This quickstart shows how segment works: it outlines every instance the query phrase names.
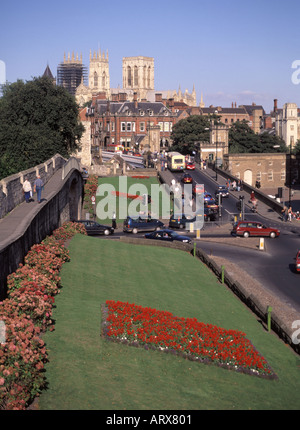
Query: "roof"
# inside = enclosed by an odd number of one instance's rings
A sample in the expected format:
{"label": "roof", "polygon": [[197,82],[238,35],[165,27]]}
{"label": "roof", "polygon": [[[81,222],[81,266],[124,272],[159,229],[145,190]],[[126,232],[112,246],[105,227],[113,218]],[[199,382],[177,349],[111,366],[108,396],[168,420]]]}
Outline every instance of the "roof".
{"label": "roof", "polygon": [[53,75],[50,69],[48,63],[47,66],[44,72],[43,77],[48,77],[52,79],[53,81],[54,79]]}
{"label": "roof", "polygon": [[216,113],[219,114],[238,114],[247,115],[247,111],[243,108],[245,107],[224,108],[222,107],[218,109],[217,107],[209,107],[205,108],[201,108],[201,110],[203,113],[212,114]]}
{"label": "roof", "polygon": [[252,115],[253,110],[262,110],[264,115],[265,113],[263,106],[259,105],[242,105],[243,109],[244,107],[245,109],[249,115]]}
{"label": "roof", "polygon": [[97,100],[95,109],[99,115],[105,114],[109,110],[110,114],[114,114],[125,115],[129,113],[136,114],[140,115],[142,111],[147,116],[151,111],[154,116],[160,115],[164,115],[166,112],[170,115],[174,115],[170,109],[165,106],[162,102],[137,102],[137,105],[134,101],[132,102],[127,101],[125,102],[118,102],[103,100]]}

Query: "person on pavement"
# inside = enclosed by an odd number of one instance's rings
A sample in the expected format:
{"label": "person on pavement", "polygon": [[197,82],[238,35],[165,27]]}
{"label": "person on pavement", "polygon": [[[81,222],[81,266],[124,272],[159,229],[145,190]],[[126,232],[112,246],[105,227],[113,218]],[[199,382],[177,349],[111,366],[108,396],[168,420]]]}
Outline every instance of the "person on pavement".
{"label": "person on pavement", "polygon": [[43,182],[40,177],[40,175],[37,175],[37,178],[34,183],[34,192],[38,193],[37,194],[37,200],[39,204],[41,201],[41,195],[43,186]]}
{"label": "person on pavement", "polygon": [[30,182],[29,182],[27,177],[25,177],[25,180],[23,184],[23,190],[25,197],[26,204],[27,203],[31,202],[30,201],[32,189]]}

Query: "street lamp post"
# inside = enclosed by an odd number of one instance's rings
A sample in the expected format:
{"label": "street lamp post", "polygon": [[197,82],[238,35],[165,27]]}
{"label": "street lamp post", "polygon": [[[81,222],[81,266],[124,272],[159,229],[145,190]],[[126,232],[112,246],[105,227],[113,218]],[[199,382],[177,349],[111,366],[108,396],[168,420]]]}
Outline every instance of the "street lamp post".
{"label": "street lamp post", "polygon": [[218,165],[218,123],[216,123],[216,162],[215,166],[216,172],[216,181],[218,181],[218,171],[217,173]]}
{"label": "street lamp post", "polygon": [[291,157],[292,152],[291,147],[291,142],[290,140],[290,145],[289,162],[289,206],[291,206],[291,196],[292,180],[292,164],[291,166],[292,162]]}

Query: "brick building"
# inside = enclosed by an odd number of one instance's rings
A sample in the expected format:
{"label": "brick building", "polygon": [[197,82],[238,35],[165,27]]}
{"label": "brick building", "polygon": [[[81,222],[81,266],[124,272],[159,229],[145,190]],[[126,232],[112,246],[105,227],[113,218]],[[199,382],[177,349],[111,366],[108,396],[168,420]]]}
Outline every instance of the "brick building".
{"label": "brick building", "polygon": [[90,122],[91,147],[93,152],[97,152],[100,148],[105,149],[111,148],[114,145],[120,145],[124,146],[125,150],[131,150],[136,151],[148,148],[152,151],[159,151],[170,146],[170,137],[173,125],[177,119],[177,114],[165,105],[162,101],[161,94],[157,94],[155,102],[137,101],[137,93],[134,93],[134,97],[132,102],[126,100],[126,94],[120,93],[115,95],[111,101],[106,99],[105,93],[101,93],[94,97],[90,106],[86,112],[86,120]]}
{"label": "brick building", "polygon": [[282,187],[289,182],[287,172],[289,170],[288,155],[284,153],[243,153],[239,154],[224,154],[223,159],[223,169],[232,175],[240,179],[251,186],[255,186],[256,181],[260,182],[262,188],[273,188]]}

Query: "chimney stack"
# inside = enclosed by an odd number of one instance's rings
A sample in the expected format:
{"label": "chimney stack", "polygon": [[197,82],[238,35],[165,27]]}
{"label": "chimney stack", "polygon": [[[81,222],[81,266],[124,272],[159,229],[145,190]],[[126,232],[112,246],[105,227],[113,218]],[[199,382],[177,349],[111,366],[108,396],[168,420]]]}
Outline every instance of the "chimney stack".
{"label": "chimney stack", "polygon": [[133,96],[134,104],[135,109],[137,109],[138,105],[137,96],[137,92],[134,92],[134,98]]}
{"label": "chimney stack", "polygon": [[277,112],[277,99],[274,99],[274,112]]}

